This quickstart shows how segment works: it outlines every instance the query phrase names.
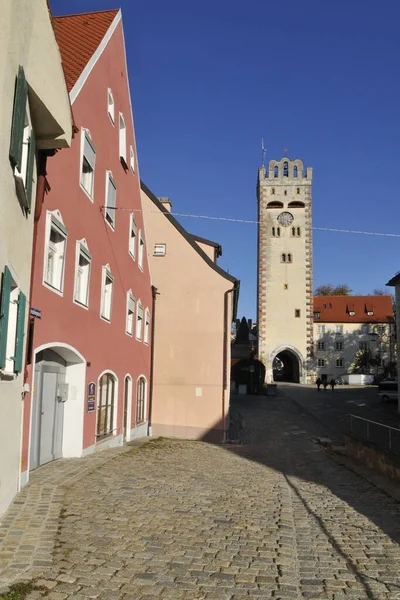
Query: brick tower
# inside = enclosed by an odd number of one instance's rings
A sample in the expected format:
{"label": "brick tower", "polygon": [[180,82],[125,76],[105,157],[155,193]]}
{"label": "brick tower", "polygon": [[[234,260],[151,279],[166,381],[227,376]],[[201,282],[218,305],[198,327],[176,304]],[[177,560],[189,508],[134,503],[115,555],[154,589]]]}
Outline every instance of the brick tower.
{"label": "brick tower", "polygon": [[265,167],[259,168],[257,189],[258,209],[258,301],[257,305],[258,321],[258,352],[260,359],[266,364],[266,381],[282,380],[305,383],[309,381],[308,371],[311,363],[313,340],[312,273],[312,168],[307,168],[305,173],[301,160],[291,160],[286,157],[280,161],[270,160],[267,172]]}

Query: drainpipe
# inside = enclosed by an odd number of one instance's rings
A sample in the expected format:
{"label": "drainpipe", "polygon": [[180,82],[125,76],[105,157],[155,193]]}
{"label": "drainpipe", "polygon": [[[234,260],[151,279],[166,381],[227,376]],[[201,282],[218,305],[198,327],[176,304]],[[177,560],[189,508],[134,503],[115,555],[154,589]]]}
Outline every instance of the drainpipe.
{"label": "drainpipe", "polygon": [[151,339],[151,353],[150,376],[149,406],[148,427],[147,435],[151,438],[152,432],[152,414],[153,398],[154,376],[154,364],[155,342],[154,344],[155,336],[155,327],[156,305],[156,296],[158,295],[157,288],[153,285],[151,286],[152,292],[152,316]]}
{"label": "drainpipe", "polygon": [[222,398],[222,416],[223,432],[222,443],[226,443],[227,439],[227,426],[225,414],[225,395],[228,389],[228,372],[227,357],[228,359],[227,351],[229,340],[229,332],[228,330],[229,326],[228,321],[229,307],[228,300],[229,300],[228,296],[233,293],[237,291],[237,286],[235,282],[234,287],[228,290],[224,293],[224,324],[223,347],[223,375]]}

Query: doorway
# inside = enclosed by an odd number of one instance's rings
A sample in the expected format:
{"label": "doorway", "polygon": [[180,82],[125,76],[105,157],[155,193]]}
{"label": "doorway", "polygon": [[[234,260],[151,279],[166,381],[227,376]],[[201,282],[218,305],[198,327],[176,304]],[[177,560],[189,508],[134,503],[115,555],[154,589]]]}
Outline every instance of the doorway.
{"label": "doorway", "polygon": [[280,381],[298,383],[300,382],[300,367],[298,358],[290,349],[286,349],[277,354],[273,361],[273,378],[275,382]]}

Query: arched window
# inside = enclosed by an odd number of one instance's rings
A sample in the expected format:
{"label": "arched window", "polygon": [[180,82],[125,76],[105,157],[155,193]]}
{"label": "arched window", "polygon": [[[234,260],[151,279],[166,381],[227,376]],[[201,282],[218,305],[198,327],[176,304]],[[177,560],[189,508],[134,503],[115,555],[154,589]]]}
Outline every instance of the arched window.
{"label": "arched window", "polygon": [[287,261],[288,263],[292,263],[292,255],[289,253],[287,256]]}
{"label": "arched window", "polygon": [[114,426],[114,412],[115,396],[116,378],[110,373],[104,373],[101,377],[99,383],[98,397],[97,414],[97,428],[96,437],[99,438],[112,434]]}
{"label": "arched window", "polygon": [[300,237],[301,235],[301,231],[300,227],[297,227],[297,236]]}
{"label": "arched window", "polygon": [[285,263],[286,261],[286,254],[282,254],[281,257],[281,262]]}
{"label": "arched window", "polygon": [[284,194],[286,197],[287,193],[287,190],[284,190]]}
{"label": "arched window", "polygon": [[275,193],[275,188],[274,189],[273,187],[271,192],[273,196]]}
{"label": "arched window", "polygon": [[283,167],[283,175],[284,177],[288,177],[289,175],[289,167],[288,162],[284,162]]}
{"label": "arched window", "polygon": [[281,233],[280,227],[278,227],[277,230],[277,236],[280,237],[280,233]]}
{"label": "arched window", "polygon": [[267,204],[267,209],[278,208],[283,208],[283,203],[279,201],[272,201]]}
{"label": "arched window", "polygon": [[300,189],[298,186],[297,191],[298,196],[300,193]]}
{"label": "arched window", "polygon": [[147,384],[146,379],[142,376],[138,379],[137,386],[137,398],[136,421],[137,424],[144,422],[146,419],[146,406]]}
{"label": "arched window", "polygon": [[272,230],[272,236],[275,237],[275,227],[273,227]]}
{"label": "arched window", "polygon": [[297,178],[298,176],[298,168],[299,167],[295,166],[293,168],[293,177]]}
{"label": "arched window", "polygon": [[298,200],[296,201],[289,202],[288,207],[289,208],[304,208],[305,206],[306,205],[302,202]]}
{"label": "arched window", "polygon": [[277,178],[279,174],[278,167],[279,166],[275,166],[274,169],[274,177]]}
{"label": "arched window", "polygon": [[295,233],[295,227],[292,227],[292,236],[293,236],[297,235]]}

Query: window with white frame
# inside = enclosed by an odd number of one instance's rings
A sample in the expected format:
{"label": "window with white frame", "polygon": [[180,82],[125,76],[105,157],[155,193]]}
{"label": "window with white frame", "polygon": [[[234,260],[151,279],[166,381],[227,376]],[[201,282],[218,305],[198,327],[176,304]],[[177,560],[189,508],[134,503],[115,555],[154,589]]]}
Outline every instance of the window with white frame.
{"label": "window with white frame", "polygon": [[135,172],[135,156],[134,151],[132,146],[130,146],[130,166],[133,173]]}
{"label": "window with white frame", "polygon": [[317,345],[317,349],[322,351],[325,350],[325,342],[323,341],[318,341]]}
{"label": "window with white frame", "polygon": [[115,112],[115,106],[112,91],[109,87],[107,93],[107,109],[108,115],[110,118],[113,124],[114,124]]}
{"label": "window with white frame", "polygon": [[140,268],[143,269],[144,249],[144,241],[141,230],[140,232],[139,230],[139,256],[138,263]]}
{"label": "window with white frame", "polygon": [[75,282],[74,297],[75,302],[87,307],[89,302],[89,287],[91,263],[91,256],[85,239],[77,242],[76,257]]}
{"label": "window with white frame", "polygon": [[145,313],[145,317],[144,336],[144,343],[148,344],[149,343],[150,333],[150,312],[146,309]]}
{"label": "window with white frame", "polygon": [[165,256],[166,254],[166,244],[155,244],[154,246],[154,250],[153,255],[156,256]]}
{"label": "window with white frame", "polygon": [[343,334],[343,325],[336,325],[335,328],[335,333],[339,335]]}
{"label": "window with white frame", "polygon": [[343,367],[343,358],[337,358],[336,361],[336,365],[337,369],[339,367]]}
{"label": "window with white frame", "polygon": [[320,359],[319,357],[318,362],[318,367],[325,367],[325,359]]}
{"label": "window with white frame", "polygon": [[142,339],[143,321],[143,307],[142,307],[139,302],[137,309],[136,326],[136,338],[140,340]]}
{"label": "window with white frame", "polygon": [[378,332],[380,335],[384,335],[386,332],[386,326],[384,325],[380,325],[382,326],[378,326]]}
{"label": "window with white frame", "polygon": [[57,210],[56,214],[50,212],[47,214],[46,233],[45,258],[44,263],[44,282],[61,293],[63,290],[64,274],[67,236],[68,232],[61,219],[60,215]]}
{"label": "window with white frame", "polygon": [[110,171],[106,171],[106,198],[105,219],[114,230],[115,226],[116,198],[117,190],[116,185],[112,177],[112,173]]}
{"label": "window with white frame", "polygon": [[96,438],[98,439],[110,435],[114,432],[114,408],[116,400],[116,378],[110,373],[104,373],[100,379],[98,389]]}
{"label": "window with white frame", "polygon": [[90,197],[93,198],[95,164],[96,152],[88,130],[82,128],[81,162],[81,170],[80,181],[81,185]]}
{"label": "window with white frame", "polygon": [[1,279],[0,302],[0,380],[4,379],[7,380],[14,379],[16,375],[22,371],[23,366],[25,323],[26,308],[27,304],[25,295],[20,291],[10,268],[5,266]]}
{"label": "window with white frame", "polygon": [[126,127],[124,118],[121,112],[119,115],[119,155],[122,160],[123,158],[123,160],[126,165]]}
{"label": "window with white frame", "polygon": [[113,295],[113,291],[114,279],[111,273],[110,269],[108,265],[102,268],[102,277],[101,300],[101,317],[109,322],[111,319],[112,301]]}
{"label": "window with white frame", "polygon": [[337,351],[339,351],[343,350],[343,342],[339,341],[341,342],[336,342],[335,347]]}
{"label": "window with white frame", "polygon": [[146,417],[146,413],[145,409],[146,405],[146,396],[147,390],[146,379],[142,376],[138,379],[137,386],[137,398],[136,419],[136,423],[140,423],[144,421]]}
{"label": "window with white frame", "polygon": [[130,217],[129,239],[129,252],[131,256],[135,259],[136,257],[136,247],[137,231],[137,227],[135,219],[133,214],[131,214]]}
{"label": "window with white frame", "polygon": [[325,325],[318,325],[318,334],[325,334]]}
{"label": "window with white frame", "polygon": [[136,303],[131,291],[130,290],[127,294],[127,303],[126,326],[126,333],[131,336],[133,335],[134,325],[135,307]]}

